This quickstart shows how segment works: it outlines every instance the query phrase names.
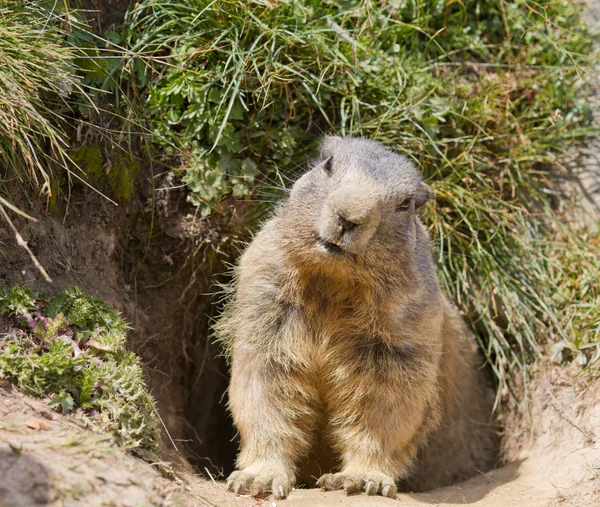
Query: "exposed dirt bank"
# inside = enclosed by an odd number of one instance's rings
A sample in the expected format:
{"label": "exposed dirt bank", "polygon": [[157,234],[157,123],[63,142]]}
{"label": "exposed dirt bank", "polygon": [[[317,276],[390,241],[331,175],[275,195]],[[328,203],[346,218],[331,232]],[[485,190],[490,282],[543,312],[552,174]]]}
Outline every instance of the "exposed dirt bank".
{"label": "exposed dirt bank", "polygon": [[[211,295],[216,274],[224,271],[225,254],[208,258],[201,254],[193,255],[198,244],[205,241],[223,242],[233,234],[221,224],[201,222],[193,218],[194,209],[185,202],[185,194],[178,189],[157,191],[155,201],[151,199],[150,170],[140,164],[135,191],[130,199],[116,206],[97,193],[81,185],[74,187],[69,201],[65,195],[48,211],[42,202],[29,203],[16,181],[5,180],[15,204],[40,219],[36,223],[14,216],[15,224],[35,255],[52,277],[52,283],[45,282],[23,249],[17,245],[13,233],[4,222],[0,222],[0,290],[18,281],[51,297],[68,286],[79,285],[91,296],[104,300],[121,312],[131,326],[128,347],[140,356],[147,372],[150,389],[157,399],[160,412],[170,436],[164,439],[166,451],[181,451],[170,455],[174,460],[181,454],[196,464],[211,467],[211,473],[231,469],[236,448],[233,428],[220,401],[227,385],[227,368],[208,336],[209,319],[213,311]],[[168,187],[170,182],[156,179],[155,186]],[[228,225],[235,227],[235,217]]]}

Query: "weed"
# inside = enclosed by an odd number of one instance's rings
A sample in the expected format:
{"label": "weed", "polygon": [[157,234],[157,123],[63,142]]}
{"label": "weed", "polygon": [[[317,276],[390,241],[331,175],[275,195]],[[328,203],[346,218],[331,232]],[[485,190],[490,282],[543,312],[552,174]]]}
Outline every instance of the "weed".
{"label": "weed", "polygon": [[0,378],[10,379],[23,391],[40,396],[48,396],[50,407],[66,413],[76,410],[103,429],[112,433],[117,443],[149,459],[157,459],[160,428],[154,400],[147,390],[139,360],[134,354],[125,350],[128,327],[117,312],[100,300],[89,298],[78,288],[69,289],[48,300],[22,286],[14,286],[6,291],[0,291],[0,314],[13,318],[20,328],[0,337]]}

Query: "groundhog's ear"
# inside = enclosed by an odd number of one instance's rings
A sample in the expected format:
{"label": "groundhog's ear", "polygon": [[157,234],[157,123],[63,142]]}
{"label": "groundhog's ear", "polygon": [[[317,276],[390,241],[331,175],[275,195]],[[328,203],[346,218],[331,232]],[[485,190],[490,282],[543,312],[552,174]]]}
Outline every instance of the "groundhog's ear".
{"label": "groundhog's ear", "polygon": [[428,185],[422,182],[420,185],[418,190],[415,196],[415,208],[418,209],[420,208],[435,196],[433,192]]}
{"label": "groundhog's ear", "polygon": [[337,136],[325,136],[322,141],[320,147],[320,154],[322,158],[325,158],[331,156],[335,150],[335,148],[339,142],[341,138]]}

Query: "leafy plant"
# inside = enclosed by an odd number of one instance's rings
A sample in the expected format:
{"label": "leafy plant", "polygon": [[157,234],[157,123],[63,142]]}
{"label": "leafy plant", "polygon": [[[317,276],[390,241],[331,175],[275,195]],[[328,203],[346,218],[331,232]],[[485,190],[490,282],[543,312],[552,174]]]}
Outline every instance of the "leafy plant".
{"label": "leafy plant", "polygon": [[127,326],[118,313],[102,301],[87,297],[81,289],[74,288],[64,291],[48,301],[23,286],[14,286],[8,290],[0,291],[0,314],[14,318],[21,328],[0,336],[0,378],[10,379],[23,391],[40,396],[50,396],[49,406],[66,413],[75,410],[106,431],[112,432],[117,443],[149,459],[157,459],[160,427],[154,400],[147,388],[139,360],[134,354],[125,350]]}

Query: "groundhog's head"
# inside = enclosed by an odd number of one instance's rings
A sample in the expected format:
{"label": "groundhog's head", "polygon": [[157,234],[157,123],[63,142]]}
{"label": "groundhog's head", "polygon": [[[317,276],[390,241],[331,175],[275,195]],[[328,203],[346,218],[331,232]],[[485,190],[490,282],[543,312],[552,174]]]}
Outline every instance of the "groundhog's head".
{"label": "groundhog's head", "polygon": [[337,261],[380,253],[391,248],[397,251],[414,243],[416,239],[417,211],[432,197],[432,193],[410,161],[403,156],[389,150],[375,142],[359,138],[326,137],[322,144],[319,158],[314,162],[312,168],[294,183],[288,202],[280,210],[288,231],[294,233],[286,235],[303,259],[310,258],[310,263],[320,260],[331,259]]}

